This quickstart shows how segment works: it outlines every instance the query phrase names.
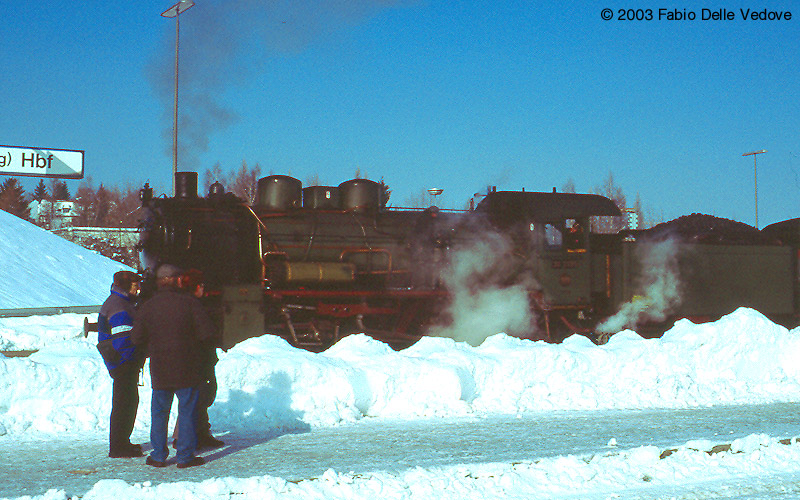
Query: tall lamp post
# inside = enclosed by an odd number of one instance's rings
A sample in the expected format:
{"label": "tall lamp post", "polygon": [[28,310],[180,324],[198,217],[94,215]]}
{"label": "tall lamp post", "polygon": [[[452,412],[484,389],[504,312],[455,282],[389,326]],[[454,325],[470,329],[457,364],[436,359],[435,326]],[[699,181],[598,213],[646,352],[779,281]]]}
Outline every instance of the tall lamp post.
{"label": "tall lamp post", "polygon": [[171,18],[175,17],[175,26],[176,30],[175,41],[174,90],[174,113],[173,136],[173,158],[172,181],[172,195],[176,196],[176,181],[175,179],[177,171],[178,129],[178,79],[179,57],[179,15],[195,5],[191,0],[182,0],[161,14],[162,17]]}
{"label": "tall lamp post", "polygon": [[767,151],[764,149],[760,150],[743,154],[742,156],[752,155],[754,159],[754,182],[755,204],[755,226],[757,230],[759,228],[758,217],[758,208],[757,185],[757,170],[756,159],[758,154],[766,153]]}

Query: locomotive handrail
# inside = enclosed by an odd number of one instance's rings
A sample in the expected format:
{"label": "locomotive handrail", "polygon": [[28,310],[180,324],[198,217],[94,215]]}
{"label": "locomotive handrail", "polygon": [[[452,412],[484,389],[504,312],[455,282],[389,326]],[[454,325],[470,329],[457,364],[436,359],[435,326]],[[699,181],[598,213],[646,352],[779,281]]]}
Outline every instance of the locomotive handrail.
{"label": "locomotive handrail", "polygon": [[354,209],[353,211],[349,211],[351,217],[350,219],[356,223],[361,230],[364,240],[365,246],[371,249],[371,246],[364,226],[358,218],[356,217],[357,213]]}
{"label": "locomotive handrail", "polygon": [[[418,207],[410,207],[392,206],[388,206],[390,207],[385,207],[387,211],[402,211],[423,212],[427,210],[432,207],[424,207],[426,208]],[[443,208],[437,207],[438,210],[442,212],[463,213],[467,213],[471,210],[463,209]]]}
{"label": "locomotive handrail", "polygon": [[265,260],[269,257],[276,256],[281,256],[285,259],[283,260],[288,260],[288,255],[286,252],[282,251],[267,251],[262,253],[262,259],[266,259]]}

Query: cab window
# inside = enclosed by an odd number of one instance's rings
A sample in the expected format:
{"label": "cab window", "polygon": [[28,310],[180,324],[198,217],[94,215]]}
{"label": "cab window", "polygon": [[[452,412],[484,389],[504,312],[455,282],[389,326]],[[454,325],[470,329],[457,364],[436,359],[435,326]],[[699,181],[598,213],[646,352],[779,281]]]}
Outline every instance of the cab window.
{"label": "cab window", "polygon": [[550,248],[560,248],[563,243],[563,237],[562,232],[558,226],[552,223],[548,223],[544,225],[545,239],[545,245]]}

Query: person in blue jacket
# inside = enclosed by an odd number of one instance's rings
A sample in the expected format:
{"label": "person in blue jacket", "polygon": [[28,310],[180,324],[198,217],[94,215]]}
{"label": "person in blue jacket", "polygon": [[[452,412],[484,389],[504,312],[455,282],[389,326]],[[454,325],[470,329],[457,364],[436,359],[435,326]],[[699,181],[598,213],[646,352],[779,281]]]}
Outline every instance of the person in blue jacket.
{"label": "person in blue jacket", "polygon": [[110,355],[104,355],[104,361],[113,381],[112,406],[110,418],[109,457],[114,458],[143,457],[141,445],[130,443],[130,437],[134,427],[139,401],[139,397],[137,384],[140,371],[144,364],[145,357],[141,350],[131,343],[130,335],[135,311],[135,301],[139,292],[140,276],[130,271],[120,271],[114,274],[110,295],[101,307],[98,317],[98,342],[110,340],[113,350]]}

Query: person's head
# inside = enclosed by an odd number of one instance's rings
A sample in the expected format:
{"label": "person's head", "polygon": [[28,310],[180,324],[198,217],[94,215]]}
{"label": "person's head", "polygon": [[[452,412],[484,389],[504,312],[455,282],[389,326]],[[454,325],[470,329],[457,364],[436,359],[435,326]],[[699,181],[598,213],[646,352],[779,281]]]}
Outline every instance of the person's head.
{"label": "person's head", "polygon": [[165,263],[158,267],[156,274],[157,283],[159,288],[170,287],[180,287],[181,283],[181,277],[183,273],[181,269],[174,265]]}
{"label": "person's head", "polygon": [[202,271],[195,269],[187,269],[181,277],[181,286],[183,289],[199,298],[203,296],[204,290],[203,274]]}
{"label": "person's head", "polygon": [[114,274],[113,279],[113,283],[114,287],[125,292],[129,295],[134,296],[138,294],[139,290],[139,284],[141,281],[141,276],[133,272],[123,270]]}

